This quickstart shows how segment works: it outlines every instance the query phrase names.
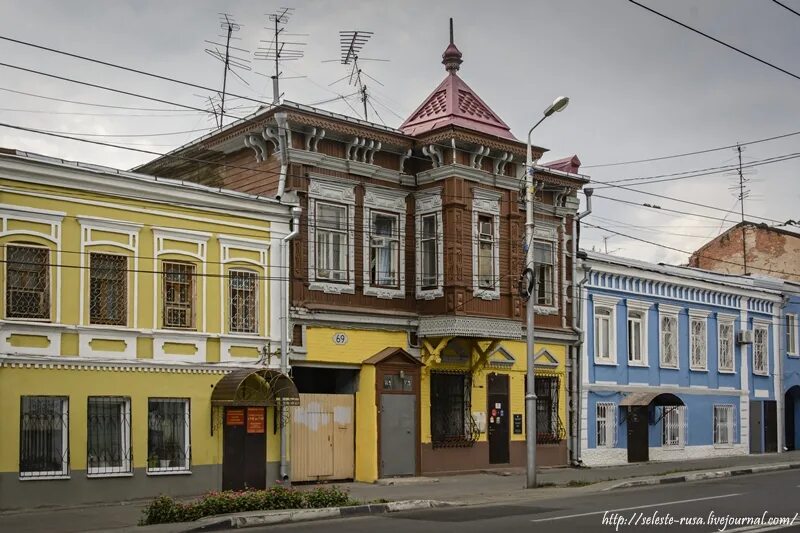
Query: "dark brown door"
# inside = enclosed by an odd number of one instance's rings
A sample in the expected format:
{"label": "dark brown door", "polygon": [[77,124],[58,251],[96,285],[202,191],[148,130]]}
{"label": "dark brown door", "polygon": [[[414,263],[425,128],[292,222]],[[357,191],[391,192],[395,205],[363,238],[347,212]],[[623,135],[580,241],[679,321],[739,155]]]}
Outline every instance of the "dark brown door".
{"label": "dark brown door", "polygon": [[791,391],[786,393],[785,398],[785,445],[788,450],[796,450],[795,435],[795,395]]}
{"label": "dark brown door", "polygon": [[649,461],[648,411],[648,406],[630,406],[627,419],[627,441],[628,463]]}
{"label": "dark brown door", "polygon": [[765,453],[777,453],[777,405],[775,400],[768,400],[764,402],[764,433]]}
{"label": "dark brown door", "polygon": [[224,415],[223,428],[223,475],[222,486],[223,490],[242,490],[247,488],[260,489],[266,488],[266,409],[262,407],[226,407]]}
{"label": "dark brown door", "polygon": [[488,393],[487,420],[489,451],[489,464],[506,464],[510,462],[509,451],[509,421],[510,417],[509,406],[509,380],[508,375],[490,373],[487,378],[488,384],[487,389]]}

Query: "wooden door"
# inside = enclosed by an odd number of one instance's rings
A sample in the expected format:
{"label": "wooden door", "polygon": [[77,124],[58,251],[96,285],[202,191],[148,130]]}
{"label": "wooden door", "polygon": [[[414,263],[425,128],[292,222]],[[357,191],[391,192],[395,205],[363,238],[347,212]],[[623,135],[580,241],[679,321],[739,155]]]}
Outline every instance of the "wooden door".
{"label": "wooden door", "polygon": [[353,394],[300,394],[300,406],[293,408],[291,424],[291,450],[292,478],[296,481],[339,480],[353,479],[355,463],[354,398]]}
{"label": "wooden door", "polygon": [[222,486],[223,490],[243,490],[248,488],[261,489],[266,488],[266,407],[227,407],[224,414],[223,429],[223,477]]}

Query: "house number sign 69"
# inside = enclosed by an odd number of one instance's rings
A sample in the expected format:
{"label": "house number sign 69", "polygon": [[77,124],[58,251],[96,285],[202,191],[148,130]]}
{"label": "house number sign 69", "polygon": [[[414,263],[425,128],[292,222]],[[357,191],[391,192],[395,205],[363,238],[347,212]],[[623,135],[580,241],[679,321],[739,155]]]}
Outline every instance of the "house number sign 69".
{"label": "house number sign 69", "polygon": [[347,343],[348,339],[346,334],[344,333],[338,332],[340,333],[337,333],[333,336],[333,340],[336,345],[343,345]]}

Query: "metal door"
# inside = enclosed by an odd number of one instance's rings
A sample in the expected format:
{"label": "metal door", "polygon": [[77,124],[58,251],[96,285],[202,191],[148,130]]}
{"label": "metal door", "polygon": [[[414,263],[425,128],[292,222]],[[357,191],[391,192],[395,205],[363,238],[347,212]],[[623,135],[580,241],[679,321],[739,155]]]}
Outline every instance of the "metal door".
{"label": "metal door", "polygon": [[406,476],[413,476],[416,472],[416,396],[411,394],[381,394],[380,409],[381,477]]}
{"label": "metal door", "polygon": [[223,475],[222,486],[223,490],[242,490],[247,488],[262,489],[266,488],[266,436],[265,427],[266,413],[264,407],[227,407],[224,414],[223,429]]}
{"label": "metal door", "polygon": [[775,400],[768,400],[764,402],[764,451],[767,453],[777,453],[777,405]]}
{"label": "metal door", "polygon": [[763,417],[762,402],[758,401],[752,401],[749,403],[750,417],[749,431],[750,439],[750,454],[763,453],[763,445],[762,447],[764,433],[762,419]]}
{"label": "metal door", "polygon": [[648,406],[630,406],[626,422],[627,426],[627,454],[629,463],[649,461],[649,443]]}
{"label": "metal door", "polygon": [[487,378],[488,401],[487,410],[488,424],[489,464],[506,464],[510,462],[509,451],[509,382],[508,375],[491,373]]}

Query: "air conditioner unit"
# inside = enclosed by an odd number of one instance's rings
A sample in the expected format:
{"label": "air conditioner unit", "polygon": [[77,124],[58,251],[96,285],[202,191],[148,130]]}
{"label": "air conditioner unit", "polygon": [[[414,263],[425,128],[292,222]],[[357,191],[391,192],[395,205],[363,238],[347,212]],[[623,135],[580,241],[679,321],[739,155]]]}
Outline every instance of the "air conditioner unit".
{"label": "air conditioner unit", "polygon": [[738,332],[737,339],[737,344],[753,344],[753,331],[749,330],[743,330]]}

